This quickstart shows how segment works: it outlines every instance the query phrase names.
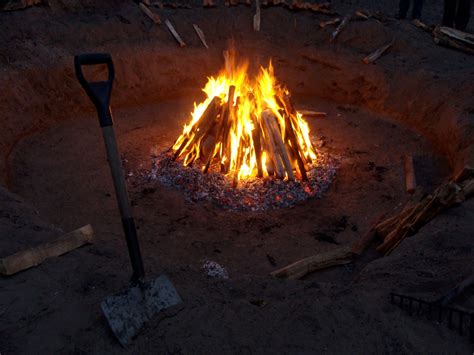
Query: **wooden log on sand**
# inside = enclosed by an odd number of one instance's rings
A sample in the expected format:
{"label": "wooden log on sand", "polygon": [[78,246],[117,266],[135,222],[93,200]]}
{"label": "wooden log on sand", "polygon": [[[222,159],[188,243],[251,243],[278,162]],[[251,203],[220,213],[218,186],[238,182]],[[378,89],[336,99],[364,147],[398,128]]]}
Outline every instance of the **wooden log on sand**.
{"label": "wooden log on sand", "polygon": [[346,264],[352,262],[353,258],[353,254],[349,245],[326,252],[314,255],[296,262],[271,273],[271,276],[279,278],[295,279],[299,279],[312,272],[333,266]]}
{"label": "wooden log on sand", "polygon": [[57,257],[86,244],[90,244],[93,240],[94,232],[91,225],[87,225],[65,235],[56,241],[46,243],[42,245],[13,254],[0,260],[0,274],[6,276],[14,274],[40,264],[47,259],[53,257]]}
{"label": "wooden log on sand", "polygon": [[363,61],[365,64],[369,64],[373,63],[389,49],[393,44],[394,43],[394,39],[392,39],[389,43],[379,48],[369,55],[364,58]]}
{"label": "wooden log on sand", "polygon": [[156,24],[161,24],[161,20],[159,16],[151,11],[143,2],[139,2],[139,7],[144,14],[148,17]]}
{"label": "wooden log on sand", "polygon": [[193,24],[195,31],[202,43],[206,49],[210,49],[209,48],[206,41],[204,33],[196,24]]}
{"label": "wooden log on sand", "polygon": [[186,45],[182,39],[169,20],[165,20],[165,23],[168,28],[170,32],[178,43],[180,47],[182,47],[186,46]]}
{"label": "wooden log on sand", "polygon": [[346,26],[348,24],[351,17],[350,15],[346,15],[336,29],[332,34],[330,40],[330,42],[333,42]]}
{"label": "wooden log on sand", "polygon": [[256,0],[256,12],[253,18],[253,25],[254,31],[260,31],[261,14],[260,5],[260,0]]}

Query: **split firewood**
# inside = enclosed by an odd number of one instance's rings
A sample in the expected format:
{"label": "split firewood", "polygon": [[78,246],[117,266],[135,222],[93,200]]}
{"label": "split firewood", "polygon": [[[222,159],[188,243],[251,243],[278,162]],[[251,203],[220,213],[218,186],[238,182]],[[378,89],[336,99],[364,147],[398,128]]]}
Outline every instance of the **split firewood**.
{"label": "split firewood", "polygon": [[371,227],[362,237],[362,238],[352,245],[352,253],[356,255],[359,255],[366,250],[378,235],[377,231],[377,227],[383,218],[384,218],[385,214],[381,215],[377,220]]}
{"label": "split firewood", "polygon": [[385,45],[379,48],[369,55],[363,59],[363,61],[365,64],[369,64],[374,62],[381,56],[393,45],[394,41],[394,38],[392,41]]}
{"label": "split firewood", "polygon": [[415,170],[414,167],[413,157],[410,155],[406,155],[404,158],[404,164],[405,180],[406,192],[411,193],[413,193],[417,187]]}
{"label": "split firewood", "polygon": [[437,188],[432,194],[427,196],[413,206],[408,206],[399,214],[389,219],[389,223],[383,222],[375,228],[382,236],[385,235],[384,241],[376,250],[387,255],[391,253],[405,238],[414,234],[423,226],[443,211],[453,206],[461,203],[474,194],[474,178],[470,178],[460,183],[450,181]]}
{"label": "split firewood", "polygon": [[260,0],[256,0],[256,12],[253,18],[253,25],[254,31],[260,31],[261,14],[260,5]]}
{"label": "split firewood", "polygon": [[348,23],[351,17],[350,15],[346,15],[336,29],[332,34],[330,40],[332,42],[333,42],[346,26]]}
{"label": "split firewood", "polygon": [[264,142],[266,143],[267,151],[270,156],[270,158],[274,165],[275,169],[275,173],[279,179],[283,179],[285,176],[285,168],[281,157],[279,153],[277,148],[277,144],[275,141],[275,137],[276,133],[273,132],[274,127],[271,122],[272,120],[276,119],[273,113],[270,109],[266,109],[261,113],[262,126],[264,133],[265,137]]}
{"label": "split firewood", "polygon": [[319,23],[319,27],[322,28],[324,28],[331,25],[336,25],[340,23],[341,22],[341,18],[339,17],[334,19],[326,21],[322,21]]}
{"label": "split firewood", "polygon": [[294,177],[293,170],[286,148],[283,142],[280,129],[277,122],[277,118],[274,114],[272,119],[270,119],[269,122],[271,126],[271,132],[273,135],[276,150],[281,159],[289,181],[294,181]]}
{"label": "split firewood", "polygon": [[140,2],[139,6],[142,12],[147,16],[156,24],[161,24],[161,20],[159,16],[151,11],[144,3]]}
{"label": "split firewood", "polygon": [[298,261],[292,264],[271,273],[272,277],[292,279],[299,279],[312,272],[330,267],[349,263],[353,261],[353,254],[350,247],[344,246],[327,252],[318,254]]}
{"label": "split firewood", "polygon": [[186,46],[186,45],[169,20],[168,19],[164,21],[166,25],[173,36],[178,43],[180,47],[182,47]]}
{"label": "split firewood", "polygon": [[304,116],[307,117],[322,118],[327,117],[327,113],[323,112],[320,112],[308,110],[298,110],[299,113]]}
{"label": "split firewood", "polygon": [[474,36],[464,32],[450,28],[441,26],[439,26],[434,29],[433,34],[435,43],[444,46],[453,48],[470,54],[474,54]]}
{"label": "split firewood", "polygon": [[474,284],[474,274],[471,274],[471,275],[458,284],[453,288],[451,289],[437,301],[435,303],[440,305],[442,306],[446,306],[453,300],[460,295],[468,288],[472,285]]}
{"label": "split firewood", "polygon": [[94,232],[91,225],[87,225],[65,235],[59,239],[36,247],[13,254],[0,260],[0,274],[5,276],[14,274],[40,264],[48,258],[59,256],[87,244],[92,243]]}
{"label": "split firewood", "polygon": [[209,48],[206,41],[204,33],[196,24],[193,24],[195,31],[202,43],[205,47],[206,49],[210,49]]}

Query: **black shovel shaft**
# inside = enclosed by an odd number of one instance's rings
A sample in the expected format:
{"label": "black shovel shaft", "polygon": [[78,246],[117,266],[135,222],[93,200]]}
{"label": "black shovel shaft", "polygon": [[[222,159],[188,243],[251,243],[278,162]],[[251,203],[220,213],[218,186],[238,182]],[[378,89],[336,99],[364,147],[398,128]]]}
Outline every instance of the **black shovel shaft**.
{"label": "black shovel shaft", "polygon": [[[109,54],[86,54],[75,57],[75,65],[76,75],[80,83],[96,107],[102,132],[116,195],[122,220],[123,227],[133,269],[133,279],[137,280],[144,277],[144,269],[140,250],[135,226],[130,204],[124,175],[119,152],[113,128],[113,121],[110,109],[110,101],[112,88],[114,77],[114,69],[112,59]],[[101,82],[88,82],[85,78],[82,72],[82,65],[97,65],[99,64],[106,64],[108,68],[108,80]]]}

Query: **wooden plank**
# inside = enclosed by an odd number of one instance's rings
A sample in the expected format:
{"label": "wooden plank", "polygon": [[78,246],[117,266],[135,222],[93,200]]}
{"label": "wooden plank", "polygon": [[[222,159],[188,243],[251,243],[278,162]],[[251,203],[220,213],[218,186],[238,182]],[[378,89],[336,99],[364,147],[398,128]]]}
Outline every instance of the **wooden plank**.
{"label": "wooden plank", "polygon": [[0,275],[12,275],[19,272],[38,265],[48,258],[59,256],[84,245],[92,243],[94,232],[91,225],[86,225],[65,235],[58,240],[16,253],[0,260]]}
{"label": "wooden plank", "polygon": [[270,274],[274,277],[292,279],[299,279],[312,272],[333,266],[345,264],[352,262],[353,258],[353,254],[349,245],[329,251],[305,258],[273,272]]}
{"label": "wooden plank", "polygon": [[142,12],[147,16],[156,24],[161,24],[161,20],[159,16],[151,11],[143,2],[140,2],[139,6]]}
{"label": "wooden plank", "polygon": [[196,24],[193,24],[195,31],[202,43],[206,49],[210,49],[209,48],[206,41],[204,33]]}
{"label": "wooden plank", "polygon": [[186,45],[169,20],[165,20],[165,23],[171,33],[178,43],[180,47],[182,47],[186,46]]}

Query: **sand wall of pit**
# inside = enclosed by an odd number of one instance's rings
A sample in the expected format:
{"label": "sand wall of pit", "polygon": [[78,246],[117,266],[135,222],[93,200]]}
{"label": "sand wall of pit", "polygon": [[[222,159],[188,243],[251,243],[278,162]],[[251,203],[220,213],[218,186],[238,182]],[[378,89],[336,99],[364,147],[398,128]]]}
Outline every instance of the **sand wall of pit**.
{"label": "sand wall of pit", "polygon": [[[471,99],[469,87],[461,86],[454,89],[452,83],[440,81],[434,82],[430,73],[419,71],[410,74],[384,71],[383,67],[362,64],[358,58],[348,55],[335,56],[330,50],[316,49],[296,49],[285,56],[279,51],[271,54],[271,49],[266,53],[278,59],[273,62],[279,79],[286,84],[295,97],[318,97],[340,104],[348,104],[363,107],[395,120],[418,131],[431,141],[436,149],[447,157],[454,170],[458,170],[472,159],[472,150],[474,127],[474,111],[468,110]],[[1,78],[0,113],[2,128],[0,135],[0,147],[3,157],[0,164],[0,170],[5,181],[8,156],[16,142],[27,136],[78,117],[85,112],[91,112],[93,108],[78,83],[74,73],[72,56],[50,66],[4,71]],[[189,48],[153,48],[141,46],[137,48],[111,48],[116,70],[116,78],[112,102],[113,107],[126,107],[159,102],[163,100],[200,95],[200,90],[209,75],[215,74],[223,63],[220,48],[208,51]]]}

